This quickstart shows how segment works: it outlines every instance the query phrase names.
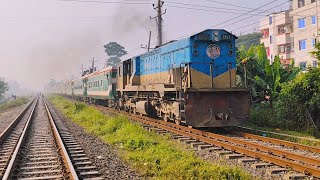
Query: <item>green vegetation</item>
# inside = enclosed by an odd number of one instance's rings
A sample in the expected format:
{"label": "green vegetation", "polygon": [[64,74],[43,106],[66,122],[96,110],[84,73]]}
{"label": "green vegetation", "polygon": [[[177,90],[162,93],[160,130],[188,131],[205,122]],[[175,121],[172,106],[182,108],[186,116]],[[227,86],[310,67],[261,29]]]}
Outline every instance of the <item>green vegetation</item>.
{"label": "green vegetation", "polygon": [[12,108],[20,106],[27,103],[29,101],[28,98],[24,97],[18,97],[17,99],[13,100],[11,100],[2,104],[0,104],[0,111],[2,111]]}
{"label": "green vegetation", "polygon": [[[281,129],[277,128],[273,128],[267,127],[256,126],[253,124],[249,124],[248,127],[250,127],[254,129],[257,129],[272,132],[285,134],[294,136],[301,137],[301,138],[289,137],[280,135],[264,133],[257,133],[261,135],[263,134],[267,137],[275,138],[283,140],[289,141],[306,145],[310,146],[319,147],[320,149],[320,142],[318,141],[314,141],[311,139],[316,139],[316,137],[310,135],[310,132],[301,132],[286,130]],[[304,139],[300,139],[302,138],[306,138]]]}
{"label": "green vegetation", "polygon": [[119,44],[116,42],[109,42],[108,44],[104,45],[105,51],[108,56],[108,58],[106,62],[106,66],[116,66],[117,64],[121,62],[121,57],[127,54],[127,52],[124,47]]}
{"label": "green vegetation", "polygon": [[4,94],[9,90],[8,84],[0,79],[0,101],[2,99]]}
{"label": "green vegetation", "polygon": [[93,107],[89,107],[82,103],[73,103],[61,97],[50,97],[51,102],[66,115],[66,117],[71,119],[80,126],[85,128],[86,131],[97,136],[107,143],[114,145],[120,149],[119,155],[128,163],[133,167],[143,176],[147,178],[164,179],[238,179],[251,179],[251,177],[238,167],[229,167],[208,162],[196,157],[192,151],[186,147],[172,140],[168,137],[158,135],[154,132],[148,132],[139,125],[131,122],[126,117],[120,116],[113,117],[105,115]]}
{"label": "green vegetation", "polygon": [[250,33],[252,34],[248,34],[239,36],[237,40],[236,41],[236,47],[238,47],[238,48],[242,46],[246,49],[250,48],[252,46],[256,46],[260,44],[260,41],[261,33]]}
{"label": "green vegetation", "polygon": [[252,99],[256,102],[260,102],[267,101],[272,107],[272,102],[277,96],[281,90],[281,84],[288,82],[295,78],[298,73],[299,73],[299,69],[292,66],[292,65],[286,68],[282,68],[280,61],[280,57],[277,55],[272,63],[269,59],[268,60],[265,48],[263,44],[256,46],[251,46],[247,51],[243,46],[239,48],[237,56],[237,72],[240,76],[241,82],[244,82],[244,79],[247,78],[247,83],[248,87],[250,87]]}
{"label": "green vegetation", "polygon": [[[293,66],[293,64],[283,68],[280,64],[280,59],[277,55],[272,63],[267,58],[265,48],[263,44],[254,47],[254,45],[247,50],[243,47],[240,48],[238,53],[237,60],[238,63],[237,68],[238,75],[243,83],[244,81],[246,71],[247,79],[247,83],[250,90],[253,103],[251,114],[250,125],[257,126],[263,128],[276,128],[284,130],[303,132],[313,136],[319,137],[320,135],[319,131],[317,131],[316,125],[320,126],[320,68],[311,68],[305,73],[298,73],[300,72],[298,68]],[[317,52],[313,52],[314,57],[318,57]],[[320,45],[316,46],[320,48]]]}

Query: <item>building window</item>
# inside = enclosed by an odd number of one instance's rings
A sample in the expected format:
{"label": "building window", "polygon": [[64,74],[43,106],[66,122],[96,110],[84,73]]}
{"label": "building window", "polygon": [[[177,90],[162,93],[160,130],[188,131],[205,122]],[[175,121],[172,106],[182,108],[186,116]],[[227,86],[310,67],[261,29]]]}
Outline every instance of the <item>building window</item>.
{"label": "building window", "polygon": [[298,28],[305,28],[306,24],[305,22],[305,18],[300,18],[302,19],[298,19]]}
{"label": "building window", "polygon": [[312,47],[315,47],[316,39],[312,39]]}
{"label": "building window", "polygon": [[301,61],[299,65],[301,70],[304,71],[306,70],[306,61],[302,61],[302,63]]}
{"label": "building window", "polygon": [[305,6],[305,0],[298,0],[298,8]]}
{"label": "building window", "polygon": [[299,50],[305,50],[306,48],[306,40],[300,40],[299,43]]}
{"label": "building window", "polygon": [[313,68],[314,67],[317,67],[318,63],[318,61],[314,60],[312,63]]}
{"label": "building window", "polygon": [[269,15],[269,25],[271,25],[273,20],[271,15],[270,17]]}
{"label": "building window", "polygon": [[315,25],[316,23],[316,16],[312,16],[312,25]]}
{"label": "building window", "polygon": [[262,35],[262,38],[268,38],[269,36],[269,29],[265,29],[261,31]]}
{"label": "building window", "polygon": [[273,38],[274,37],[270,36],[270,44],[274,43],[273,42]]}
{"label": "building window", "polygon": [[281,53],[285,53],[285,46],[279,46],[279,52]]}

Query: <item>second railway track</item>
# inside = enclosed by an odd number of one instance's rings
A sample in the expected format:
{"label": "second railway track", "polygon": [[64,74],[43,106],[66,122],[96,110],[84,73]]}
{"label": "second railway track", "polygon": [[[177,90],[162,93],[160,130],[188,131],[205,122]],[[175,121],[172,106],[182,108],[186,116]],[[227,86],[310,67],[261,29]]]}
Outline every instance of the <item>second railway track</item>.
{"label": "second railway track", "polygon": [[56,119],[52,116],[56,114],[41,96],[35,100],[21,115],[0,137],[0,179],[103,179],[100,174],[90,160],[65,127],[60,119]]}
{"label": "second railway track", "polygon": [[[320,150],[319,148],[312,147],[286,141],[276,140],[277,139],[259,137],[247,134],[242,134],[243,137],[251,138],[250,140],[242,139],[238,137],[232,137],[190,128],[159,120],[147,117],[124,112],[120,112],[111,108],[107,108],[98,106],[99,109],[108,113],[120,113],[126,115],[132,120],[141,123],[148,129],[153,129],[161,134],[170,134],[175,139],[187,142],[190,144],[195,146],[209,148],[229,154],[244,160],[249,160],[253,162],[263,161],[267,163],[258,163],[258,165],[262,165],[265,167],[271,167],[270,172],[275,172],[280,171],[285,172],[289,172],[287,177],[292,178],[302,177],[304,178],[308,176],[312,178],[313,177],[320,178],[320,156],[310,155],[314,153],[318,155]],[[301,154],[302,151],[310,152],[306,154]],[[269,143],[269,146],[262,143]],[[251,160],[247,158],[251,156]],[[279,145],[283,148],[278,148]],[[260,141],[259,143],[255,141]]]}

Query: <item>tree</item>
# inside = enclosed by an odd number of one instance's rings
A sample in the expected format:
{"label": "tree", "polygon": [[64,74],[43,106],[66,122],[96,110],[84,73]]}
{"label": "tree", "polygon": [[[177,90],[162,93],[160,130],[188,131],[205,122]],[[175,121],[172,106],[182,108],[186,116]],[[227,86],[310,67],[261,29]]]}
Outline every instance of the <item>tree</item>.
{"label": "tree", "polygon": [[312,56],[318,60],[319,63],[320,59],[320,43],[316,43],[315,46],[315,50],[309,53],[312,55]]}
{"label": "tree", "polygon": [[127,54],[127,52],[124,47],[119,44],[116,42],[109,42],[108,44],[104,45],[105,51],[108,56],[106,63],[107,66],[116,66],[117,64],[121,62],[121,57]]}
{"label": "tree", "polygon": [[247,50],[252,46],[256,46],[260,44],[260,41],[261,33],[250,33],[252,34],[248,34],[239,36],[237,40],[236,41],[236,47],[238,47],[245,46],[243,47]]}
{"label": "tree", "polygon": [[273,62],[271,63],[267,56],[265,48],[263,44],[256,46],[252,46],[246,51],[243,45],[241,48],[240,46],[237,58],[238,65],[237,66],[237,71],[243,83],[245,78],[244,75],[245,71],[247,76],[248,84],[251,90],[252,99],[257,102],[268,100],[272,107],[272,102],[277,96],[281,89],[281,84],[292,80],[298,73],[300,69],[292,67],[286,69],[282,67],[281,68],[280,57],[276,56]]}
{"label": "tree", "polygon": [[2,99],[4,94],[9,90],[8,84],[5,82],[1,80],[0,81],[0,99]]}
{"label": "tree", "polygon": [[287,125],[289,129],[306,129],[308,126],[308,122],[305,114],[307,109],[315,122],[320,128],[320,68],[311,68],[308,72],[299,74],[294,80],[283,85],[281,92],[279,95],[277,108],[279,112],[280,118],[278,119],[287,119]]}

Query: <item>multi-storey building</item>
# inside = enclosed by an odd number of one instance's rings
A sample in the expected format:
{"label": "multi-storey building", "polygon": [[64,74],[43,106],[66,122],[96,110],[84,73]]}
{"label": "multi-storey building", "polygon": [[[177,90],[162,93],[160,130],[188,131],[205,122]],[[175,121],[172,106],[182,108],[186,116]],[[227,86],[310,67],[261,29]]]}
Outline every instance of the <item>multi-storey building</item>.
{"label": "multi-storey building", "polygon": [[296,66],[300,66],[302,70],[309,66],[317,67],[317,60],[310,55],[310,52],[314,50],[314,45],[318,38],[319,30],[318,23],[318,14],[320,2],[319,0],[290,0],[291,5],[289,10],[281,12],[271,14],[264,18],[260,22],[260,28],[262,35],[260,42],[265,44],[268,53],[268,57],[272,60],[274,59],[274,56],[279,55],[281,59],[281,63],[284,65],[288,65],[293,58]]}
{"label": "multi-storey building", "polygon": [[291,56],[291,38],[290,34],[292,31],[292,25],[289,14],[289,11],[284,11],[282,12],[270,14],[267,18],[262,19],[260,23],[260,27],[262,34],[262,36],[260,40],[265,45],[268,57],[272,62],[274,58],[278,54],[281,58],[282,64],[286,64],[290,63]]}

